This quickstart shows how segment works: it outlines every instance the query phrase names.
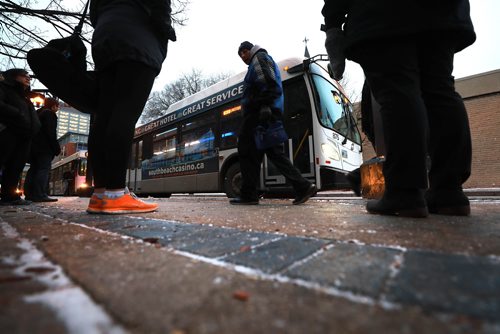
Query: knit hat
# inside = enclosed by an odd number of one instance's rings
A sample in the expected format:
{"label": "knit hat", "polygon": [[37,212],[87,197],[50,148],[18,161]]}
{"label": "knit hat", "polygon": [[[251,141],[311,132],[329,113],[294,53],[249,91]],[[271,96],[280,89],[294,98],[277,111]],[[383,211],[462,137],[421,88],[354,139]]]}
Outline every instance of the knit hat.
{"label": "knit hat", "polygon": [[10,69],[2,73],[2,75],[6,81],[7,80],[9,79],[11,80],[15,79],[17,76],[21,75],[25,75],[29,74],[26,70],[18,68],[13,68],[15,69]]}
{"label": "knit hat", "polygon": [[241,43],[238,49],[238,55],[240,54],[242,50],[250,50],[252,49],[254,45],[251,43],[247,41],[245,41]]}

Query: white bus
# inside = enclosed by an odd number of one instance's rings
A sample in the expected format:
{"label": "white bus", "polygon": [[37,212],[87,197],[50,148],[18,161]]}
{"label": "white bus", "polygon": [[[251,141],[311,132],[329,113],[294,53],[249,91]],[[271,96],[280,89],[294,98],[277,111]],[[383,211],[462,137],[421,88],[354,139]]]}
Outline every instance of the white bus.
{"label": "white bus", "polygon": [[76,195],[79,188],[83,187],[87,187],[86,181],[87,165],[87,150],[79,151],[71,155],[53,163],[52,163],[49,181],[49,195],[63,195],[72,196]]}
{"label": "white bus", "polygon": [[[237,140],[242,114],[240,102],[243,92],[243,79],[246,73],[240,73],[170,106],[165,115],[136,129],[127,176],[127,186],[136,193],[167,197],[174,193],[225,192],[229,198],[239,195],[241,177],[237,149]],[[289,139],[284,146],[291,161],[301,172],[303,176],[316,184],[319,190],[347,188],[345,174],[362,164],[361,138],[352,113],[352,106],[339,85],[320,64],[328,61],[327,55],[319,55],[305,60],[296,58],[278,62],[283,82],[284,96],[284,123]],[[292,193],[291,187],[270,161],[264,158],[260,184],[261,193]]]}

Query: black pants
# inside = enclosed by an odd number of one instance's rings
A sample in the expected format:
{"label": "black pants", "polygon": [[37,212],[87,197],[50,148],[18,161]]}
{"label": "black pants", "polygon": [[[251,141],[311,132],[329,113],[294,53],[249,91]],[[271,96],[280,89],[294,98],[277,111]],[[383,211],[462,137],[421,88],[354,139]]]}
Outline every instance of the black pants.
{"label": "black pants", "polygon": [[1,193],[2,201],[10,201],[18,199],[20,197],[16,192],[17,187],[24,167],[28,159],[31,143],[31,139],[20,136],[14,132],[7,128],[0,132],[0,165],[2,170]]}
{"label": "black pants", "polygon": [[94,184],[96,188],[118,189],[125,187],[126,171],[136,123],[142,112],[154,82],[156,71],[152,68],[138,62],[130,61],[120,61],[99,73],[99,102],[98,111],[91,125],[89,137],[89,157],[94,174]]}
{"label": "black pants", "polygon": [[[388,40],[375,43],[366,43],[353,51],[352,58],[362,66],[375,98],[381,106],[383,129],[386,148],[386,159],[383,170],[387,189],[427,189],[429,180],[431,189],[459,189],[471,174],[471,139],[467,113],[462,99],[455,90],[453,77],[454,41],[446,36],[427,36],[421,39],[417,37],[396,41]],[[428,154],[431,159],[431,168],[427,175],[426,161]]]}
{"label": "black pants", "polygon": [[251,199],[258,199],[257,189],[260,179],[261,164],[265,153],[267,157],[278,169],[292,185],[296,193],[302,193],[306,191],[310,185],[309,181],[302,177],[299,170],[295,168],[284,152],[282,144],[268,149],[264,151],[257,150],[254,139],[254,130],[258,124],[257,118],[252,115],[248,115],[244,117],[238,140],[238,149],[240,165],[242,176],[242,186],[240,192],[242,198]]}
{"label": "black pants", "polygon": [[52,153],[48,153],[44,154],[32,154],[31,156],[30,167],[27,173],[24,186],[24,192],[26,197],[30,199],[39,199],[44,198],[48,196],[48,183],[49,175],[51,167],[51,162],[54,157]]}

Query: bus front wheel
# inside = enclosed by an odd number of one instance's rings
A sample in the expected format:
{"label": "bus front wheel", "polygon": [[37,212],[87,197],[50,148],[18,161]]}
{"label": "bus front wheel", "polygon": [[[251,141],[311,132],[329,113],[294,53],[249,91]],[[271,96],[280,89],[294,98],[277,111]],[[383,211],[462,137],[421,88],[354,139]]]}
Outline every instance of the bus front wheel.
{"label": "bus front wheel", "polygon": [[240,190],[242,182],[241,170],[239,163],[235,163],[229,167],[225,174],[224,179],[224,191],[228,198],[232,198],[240,196]]}

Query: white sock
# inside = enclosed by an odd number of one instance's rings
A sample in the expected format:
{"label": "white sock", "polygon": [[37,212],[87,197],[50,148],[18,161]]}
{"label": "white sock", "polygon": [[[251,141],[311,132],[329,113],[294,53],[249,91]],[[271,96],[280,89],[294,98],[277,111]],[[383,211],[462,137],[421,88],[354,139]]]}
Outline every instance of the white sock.
{"label": "white sock", "polygon": [[125,189],[120,189],[122,190],[109,191],[111,190],[105,190],[105,191],[104,195],[109,198],[118,198],[124,195],[125,195]]}
{"label": "white sock", "polygon": [[93,195],[100,199],[103,199],[104,195],[104,192],[98,193],[94,192]]}

